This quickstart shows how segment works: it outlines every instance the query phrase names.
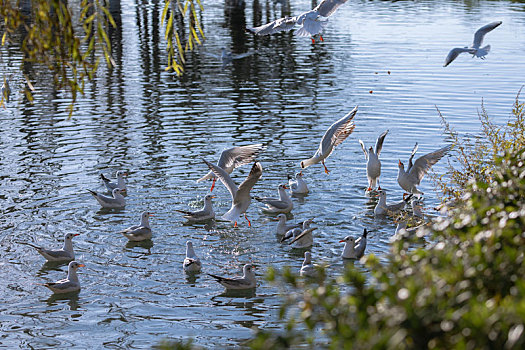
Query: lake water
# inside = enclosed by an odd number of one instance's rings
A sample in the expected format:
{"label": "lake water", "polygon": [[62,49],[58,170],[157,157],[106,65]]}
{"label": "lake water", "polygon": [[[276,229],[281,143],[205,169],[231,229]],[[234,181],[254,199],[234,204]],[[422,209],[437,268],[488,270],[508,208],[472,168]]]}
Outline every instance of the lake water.
{"label": "lake water", "polygon": [[[195,344],[207,347],[237,347],[254,334],[252,328],[281,329],[278,318],[279,290],[262,279],[267,266],[300,268],[303,256],[278,243],[270,216],[263,214],[255,201],[247,211],[253,226],[249,228],[243,219],[235,230],[230,223],[187,226],[175,209],[199,208],[211,184],[194,182],[207,171],[202,158],[216,162],[221,150],[232,146],[263,142],[268,148],[259,158],[265,171],[252,193],[259,196],[276,196],[276,187],[299,169],[299,162],[313,155],[326,128],[358,104],[355,132],[327,159],[328,176],[319,164],[304,171],[311,193],[304,200],[294,199],[291,221],[315,217],[316,227],[313,261],[331,263],[333,276],[342,270],[340,239],[349,234],[359,235],[366,226],[370,231],[367,253],[385,257],[395,225],[391,220],[373,218],[374,200],[363,195],[367,185],[364,157],[357,139],[371,145],[382,131],[390,129],[383,148],[381,183],[393,201],[403,193],[396,181],[398,159],[406,160],[416,141],[421,155],[447,145],[435,106],[461,134],[479,131],[477,113],[482,104],[497,122],[506,122],[519,89],[525,82],[525,3],[514,1],[349,1],[332,16],[321,43],[312,44],[308,38],[298,38],[289,33],[257,38],[243,32],[241,23],[254,24],[254,8],[250,0],[240,18],[225,10],[223,2],[205,2],[203,20],[207,39],[201,48],[189,55],[185,75],[180,79],[164,71],[166,64],[162,29],[152,29],[161,15],[163,3],[121,1],[121,26],[111,34],[117,68],[110,72],[103,68],[75,106],[74,117],[67,119],[68,94],[52,89],[46,71],[28,71],[36,87],[34,106],[24,102],[21,93],[14,93],[7,109],[0,110],[0,336],[0,347],[43,348],[145,348],[165,339],[194,339]],[[48,267],[32,248],[15,242],[23,241],[49,247],[61,245],[66,232],[81,233],[74,241],[77,259],[87,266],[78,271],[83,289],[77,297],[56,300],[46,288],[36,284],[64,278],[66,266]],[[119,212],[104,212],[85,189],[103,190],[98,174],[113,175],[119,169],[129,170],[127,208]],[[223,294],[223,288],[204,273],[235,275],[246,262],[256,263],[259,285],[255,295],[237,297]],[[470,44],[477,28],[498,19],[504,23],[485,37],[492,50],[484,61],[462,54],[448,68],[441,67],[450,48]],[[117,231],[137,222],[142,210],[154,211],[152,246],[131,246]],[[0,47],[0,74],[13,73],[12,90],[21,90],[24,79],[18,69],[21,57],[14,47]],[[203,273],[192,278],[183,273],[181,266],[189,238],[203,261]],[[223,67],[219,61],[202,52],[219,53],[223,45],[236,53],[256,49],[256,54]],[[221,215],[229,209],[230,197],[223,184],[217,183],[215,210]],[[263,22],[281,17],[281,7],[265,0],[257,17]],[[426,208],[439,202],[428,178],[422,182]],[[291,13],[296,14],[311,8],[311,1],[291,1]],[[234,172],[234,181],[241,182],[251,167],[246,166]],[[446,160],[433,167],[437,174],[445,170]]]}

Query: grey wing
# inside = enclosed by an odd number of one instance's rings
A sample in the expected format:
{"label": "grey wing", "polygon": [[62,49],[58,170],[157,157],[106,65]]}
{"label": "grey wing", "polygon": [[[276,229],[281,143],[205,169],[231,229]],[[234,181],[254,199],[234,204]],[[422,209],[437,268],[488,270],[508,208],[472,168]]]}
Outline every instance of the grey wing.
{"label": "grey wing", "polygon": [[298,227],[296,227],[288,230],[283,237],[280,242],[282,243],[286,240],[290,238],[294,237],[295,234],[300,234],[302,231],[302,229]]}
{"label": "grey wing", "polygon": [[381,134],[378,138],[376,142],[375,148],[375,152],[377,156],[379,156],[381,152],[384,140],[389,131],[390,130],[387,130]]}
{"label": "grey wing", "polygon": [[486,34],[502,24],[502,21],[497,21],[488,24],[482,27],[475,32],[474,39],[472,47],[476,48],[480,47],[483,41],[485,34]]}
{"label": "grey wing", "polygon": [[237,286],[246,285],[249,283],[244,279],[239,277],[235,278],[228,278],[215,275],[211,274],[207,274],[217,280],[218,282],[222,284],[225,283],[231,286]]}
{"label": "grey wing", "polygon": [[262,167],[259,162],[255,162],[249,174],[246,178],[240,185],[238,189],[239,196],[243,197],[250,196],[250,192],[253,187],[262,175]]}
{"label": "grey wing", "polygon": [[347,2],[347,0],[324,0],[312,10],[317,11],[320,16],[327,17],[334,13],[340,6]]}
{"label": "grey wing", "polygon": [[66,251],[62,250],[51,250],[41,249],[42,252],[56,259],[69,258],[71,258],[71,254]]}
{"label": "grey wing", "polygon": [[57,290],[66,290],[77,287],[79,285],[75,282],[74,282],[67,280],[59,280],[61,281],[45,283],[45,285],[53,288]]}
{"label": "grey wing", "polygon": [[413,167],[413,163],[412,161],[418,149],[418,144],[417,141],[412,151],[408,161],[407,173],[410,172],[411,168]]}
{"label": "grey wing", "polygon": [[368,160],[368,153],[366,149],[366,147],[363,141],[361,140],[359,140],[359,142],[363,151],[365,155],[365,159]]}
{"label": "grey wing", "polygon": [[353,110],[330,126],[323,137],[320,146],[320,150],[321,154],[328,156],[334,148],[341,143],[351,134],[355,127],[353,119],[357,111],[357,105]]}
{"label": "grey wing", "polygon": [[410,176],[417,180],[416,184],[419,184],[421,180],[431,167],[435,164],[453,147],[449,145],[436,151],[427,154],[417,159],[409,173]]}
{"label": "grey wing", "polygon": [[240,146],[231,148],[226,150],[222,152],[218,164],[218,166],[224,169],[229,168],[236,168],[243,165],[250,163],[255,160],[256,156],[264,150],[265,146],[262,144],[251,144],[253,145]]}
{"label": "grey wing", "polygon": [[283,31],[288,31],[292,29],[295,25],[297,21],[297,17],[284,17],[264,25],[252,28],[245,28],[249,31],[257,35],[267,35],[272,34]]}
{"label": "grey wing", "polygon": [[318,228],[316,227],[312,227],[314,228],[309,228],[303,231],[300,235],[296,237],[289,243],[290,245],[302,238],[306,235],[312,232]]}
{"label": "grey wing", "polygon": [[132,230],[129,230],[125,232],[122,232],[131,235],[138,236],[149,235],[147,234],[151,233],[151,229],[147,227],[141,226],[138,227]]}
{"label": "grey wing", "polygon": [[445,60],[444,67],[448,66],[453,60],[455,60],[460,53],[469,52],[470,52],[473,50],[469,48],[453,48],[448,54]]}
{"label": "grey wing", "polygon": [[261,201],[264,203],[274,207],[278,209],[285,209],[289,206],[288,205],[287,203],[280,200],[275,199],[273,200],[267,200]]}
{"label": "grey wing", "polygon": [[134,225],[118,232],[119,233],[130,233],[132,231],[141,227],[140,225]]}
{"label": "grey wing", "polygon": [[208,166],[210,169],[221,181],[226,186],[230,193],[232,197],[233,200],[238,190],[238,189],[236,185],[230,177],[226,172],[225,170],[216,165],[212,164],[205,160],[203,160]]}

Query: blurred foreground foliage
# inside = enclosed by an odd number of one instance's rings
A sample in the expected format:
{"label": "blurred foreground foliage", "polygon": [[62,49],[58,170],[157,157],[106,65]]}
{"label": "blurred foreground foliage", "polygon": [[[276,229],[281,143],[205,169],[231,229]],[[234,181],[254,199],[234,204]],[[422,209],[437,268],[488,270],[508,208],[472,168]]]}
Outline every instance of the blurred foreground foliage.
{"label": "blurred foreground foliage", "polygon": [[[361,260],[372,277],[368,278],[351,264],[347,265],[343,276],[336,278],[325,278],[322,274],[315,283],[303,281],[290,272],[269,271],[269,279],[287,284],[288,293],[280,316],[288,321],[282,333],[259,331],[250,344],[252,349],[288,348],[307,343],[315,348],[354,349],[519,349],[525,348],[525,161],[525,150],[510,147],[502,152],[504,156],[496,156],[490,169],[490,182],[471,180],[465,187],[461,209],[449,211],[449,216],[436,220],[430,228],[418,231],[416,237],[402,236],[395,241],[385,264],[372,255]],[[415,247],[413,243],[424,235],[431,235],[433,243],[428,247]]]}
{"label": "blurred foreground foliage", "polygon": [[[83,94],[86,80],[92,80],[98,68],[102,57],[110,69],[116,65],[111,55],[111,44],[108,33],[110,27],[117,26],[108,8],[109,0],[84,0],[71,2],[60,0],[0,0],[1,38],[2,46],[7,44],[18,45],[24,57],[23,63],[32,63],[42,65],[52,72],[55,86],[59,89],[66,89],[71,92],[72,102],[69,107],[70,117],[79,92]],[[203,9],[200,0],[166,0],[161,20],[165,23],[165,38],[167,47],[168,65],[167,70],[173,70],[179,75],[183,73],[184,54],[200,43],[204,36],[198,15]],[[27,86],[24,90],[27,98],[32,101],[33,86],[26,75]]]}

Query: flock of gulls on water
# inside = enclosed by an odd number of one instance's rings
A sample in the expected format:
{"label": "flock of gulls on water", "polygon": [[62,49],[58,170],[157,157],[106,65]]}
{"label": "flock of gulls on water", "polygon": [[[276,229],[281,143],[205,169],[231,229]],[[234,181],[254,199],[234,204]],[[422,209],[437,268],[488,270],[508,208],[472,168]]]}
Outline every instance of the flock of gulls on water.
{"label": "flock of gulls on water", "polygon": [[[263,168],[256,158],[266,148],[261,144],[233,147],[222,152],[217,165],[203,160],[210,172],[196,181],[212,180],[210,192],[204,199],[204,207],[197,211],[178,210],[190,224],[215,219],[212,201],[215,197],[211,194],[218,178],[231,194],[231,208],[220,218],[232,222],[237,228],[238,220],[243,217],[251,225],[246,213],[253,198],[264,204],[263,212],[277,215],[276,234],[282,236],[281,243],[288,241],[293,248],[306,249],[313,245],[313,233],[318,227],[311,227],[313,218],[294,224],[287,223],[286,214],[291,212],[293,205],[289,190],[292,196],[306,196],[310,191],[303,177],[302,171],[296,174],[294,178],[289,177],[287,184],[280,184],[278,188],[279,198],[252,197],[250,191],[263,174]],[[429,169],[451,150],[451,144],[413,160],[418,148],[416,143],[408,160],[407,170],[400,160],[397,182],[406,193],[398,203],[388,203],[386,192],[381,189],[379,182],[381,171],[380,153],[388,130],[380,134],[374,147],[367,148],[362,140],[358,140],[365,155],[368,184],[367,193],[375,193],[379,198],[374,210],[374,216],[393,215],[402,211],[407,204],[411,205],[413,217],[425,218],[420,199],[423,194],[417,187]],[[324,0],[312,10],[293,17],[284,17],[264,25],[246,30],[257,35],[267,35],[296,28],[295,35],[311,37],[313,43],[318,35],[322,42],[321,32],[327,25],[327,18],[348,0]],[[79,234],[67,233],[64,238],[64,247],[59,250],[44,249],[28,243],[49,262],[69,262],[67,278],[56,282],[42,284],[57,294],[80,291],[80,284],[76,271],[84,265],[75,261],[72,239]],[[326,131],[314,156],[300,162],[301,170],[321,162],[326,174],[330,173],[325,162],[335,148],[346,140],[355,129],[354,118],[359,110],[355,108],[331,125]],[[101,174],[100,176],[111,196],[88,190],[103,208],[120,209],[125,207],[127,190],[124,171],[117,171],[115,183]],[[484,36],[503,22],[499,21],[482,26],[475,34],[473,44],[469,47],[451,49],[443,66],[447,66],[461,53],[466,52],[482,59],[489,53],[490,45],[481,47]],[[230,278],[208,274],[227,289],[252,289],[256,287],[255,265],[247,264],[243,268],[243,276]],[[341,256],[345,259],[359,259],[365,254],[368,232],[366,228],[359,238],[348,236],[339,241],[345,245]],[[119,232],[131,241],[149,240],[153,234],[148,220],[152,213],[143,212],[139,223]],[[186,245],[186,257],[183,262],[183,269],[189,273],[201,272],[202,264],[195,252],[192,242],[188,241]],[[239,186],[229,176],[236,168],[254,162],[246,179]],[[316,276],[310,252],[306,250],[300,274],[304,276]],[[10,93],[9,78],[4,78],[2,89],[2,102],[8,102]],[[416,227],[407,228],[407,218],[401,218],[395,233],[403,231],[413,231]],[[244,57],[247,55],[233,55],[224,50],[219,58],[226,61]]]}

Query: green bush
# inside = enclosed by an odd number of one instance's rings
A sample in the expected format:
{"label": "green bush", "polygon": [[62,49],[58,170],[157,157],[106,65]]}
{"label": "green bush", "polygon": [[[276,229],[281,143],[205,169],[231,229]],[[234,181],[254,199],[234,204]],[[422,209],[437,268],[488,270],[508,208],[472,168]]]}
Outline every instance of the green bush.
{"label": "green bush", "polygon": [[460,199],[470,181],[491,182],[496,165],[495,160],[507,153],[513,153],[525,148],[525,103],[519,101],[520,90],[517,96],[509,119],[504,125],[498,125],[492,121],[483,105],[478,116],[480,122],[481,130],[479,134],[471,136],[459,136],[438,109],[438,113],[445,132],[455,143],[453,161],[449,163],[448,173],[444,176],[440,177],[431,174],[437,186],[447,199]]}
{"label": "green bush", "polygon": [[409,237],[403,237],[394,242],[386,264],[371,255],[362,259],[371,276],[368,276],[351,265],[347,266],[343,276],[335,279],[321,277],[315,285],[298,279],[288,271],[279,273],[270,270],[269,280],[286,281],[287,297],[281,316],[287,320],[287,327],[280,334],[260,331],[249,345],[254,349],[283,348],[306,343],[316,348],[353,349],[525,349],[525,264],[525,151],[511,148],[503,157],[496,158],[491,169],[490,182],[469,182],[464,193],[464,205],[449,217],[436,221],[426,234],[434,235],[433,245],[415,249]]}

